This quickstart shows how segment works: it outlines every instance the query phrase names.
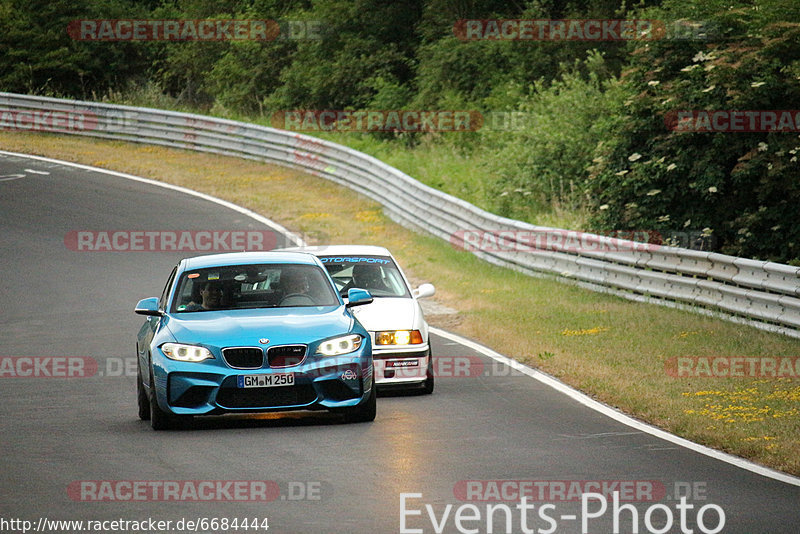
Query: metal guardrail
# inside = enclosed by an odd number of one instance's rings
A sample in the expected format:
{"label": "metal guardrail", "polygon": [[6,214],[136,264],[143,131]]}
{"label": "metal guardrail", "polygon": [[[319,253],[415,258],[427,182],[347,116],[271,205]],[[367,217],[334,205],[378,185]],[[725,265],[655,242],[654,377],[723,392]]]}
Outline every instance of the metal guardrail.
{"label": "metal guardrail", "polygon": [[[166,146],[258,160],[295,168],[349,187],[381,203],[390,217],[407,227],[417,228],[465,248],[487,261],[535,275],[547,275],[573,281],[592,289],[661,304],[695,307],[764,329],[800,337],[800,267],[672,247],[651,245],[539,226],[500,217],[425,185],[398,170],[370,156],[335,143],[292,132],[257,125],[178,112],[5,93],[0,93],[0,128],[56,132]],[[492,247],[474,246],[464,237],[473,231],[500,238]],[[581,246],[577,248],[568,245],[569,236],[580,239]]]}

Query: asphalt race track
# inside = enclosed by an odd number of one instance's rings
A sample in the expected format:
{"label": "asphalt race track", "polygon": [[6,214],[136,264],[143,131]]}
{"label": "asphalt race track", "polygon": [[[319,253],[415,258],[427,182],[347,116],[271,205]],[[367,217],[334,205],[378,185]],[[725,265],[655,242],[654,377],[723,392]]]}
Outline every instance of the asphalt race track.
{"label": "asphalt race track", "polygon": [[[270,227],[240,212],[194,195],[95,171],[0,154],[0,271],[3,275],[0,312],[0,531],[19,531],[71,532],[79,529],[57,529],[45,520],[101,520],[94,532],[141,531],[125,521],[172,521],[164,528],[140,530],[172,532],[263,532],[265,518],[272,533],[491,532],[613,532],[616,514],[620,532],[661,532],[794,533],[800,531],[800,487],[738,468],[619,423],[534,380],[449,339],[435,336],[432,347],[441,364],[434,395],[380,395],[375,423],[347,425],[327,413],[216,417],[197,420],[193,430],[156,433],[135,415],[135,334],[144,319],[132,312],[137,299],[159,295],[171,268],[186,252],[80,251],[73,240],[76,231],[272,231]],[[258,520],[258,530],[232,527],[244,520]],[[607,495],[581,500],[576,488]],[[623,509],[613,510],[612,492],[621,492]],[[210,521],[190,527],[186,522],[205,518]],[[527,494],[525,513],[516,507]],[[719,531],[720,509],[726,518]]]}

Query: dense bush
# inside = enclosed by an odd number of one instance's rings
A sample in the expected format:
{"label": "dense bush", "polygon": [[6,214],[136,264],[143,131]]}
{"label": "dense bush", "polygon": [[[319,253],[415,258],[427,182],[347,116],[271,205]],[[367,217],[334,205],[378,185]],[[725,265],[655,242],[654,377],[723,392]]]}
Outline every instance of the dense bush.
{"label": "dense bush", "polygon": [[590,184],[594,225],[603,228],[645,228],[667,233],[681,228],[697,229],[709,238],[705,243],[725,253],[781,261],[800,259],[800,226],[793,221],[800,199],[798,152],[800,148],[797,132],[689,132],[670,129],[679,110],[795,110],[800,99],[800,26],[791,22],[776,22],[754,8],[703,14],[719,32],[711,41],[660,41],[635,48],[630,68],[623,73],[624,84],[634,96],[629,100],[625,113],[619,115],[613,137],[598,147]]}
{"label": "dense bush", "polygon": [[547,84],[542,80],[530,86],[523,95],[519,95],[521,87],[511,84],[506,86],[506,95],[495,95],[495,99],[517,101],[516,107],[506,120],[482,133],[483,144],[493,151],[494,170],[499,179],[492,186],[496,209],[500,214],[511,217],[535,220],[536,213],[555,207],[577,210],[584,206],[587,174],[595,147],[606,138],[627,94],[622,86],[614,80],[601,81],[605,69],[605,61],[599,52],[592,52],[586,60],[562,69],[562,77]]}

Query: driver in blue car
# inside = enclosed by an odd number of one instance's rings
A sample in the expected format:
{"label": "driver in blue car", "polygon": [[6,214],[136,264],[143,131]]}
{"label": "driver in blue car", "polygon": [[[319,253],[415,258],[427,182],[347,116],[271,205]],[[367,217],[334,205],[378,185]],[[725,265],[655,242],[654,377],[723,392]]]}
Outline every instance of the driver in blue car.
{"label": "driver in blue car", "polygon": [[309,282],[304,273],[293,269],[285,269],[282,274],[280,281],[283,292],[283,297],[280,304],[282,306],[314,305],[314,300],[309,294]]}
{"label": "driver in blue car", "polygon": [[212,310],[220,308],[223,294],[222,287],[220,283],[212,281],[207,281],[202,286],[200,291],[201,303],[191,302],[186,306],[185,311],[193,311]]}

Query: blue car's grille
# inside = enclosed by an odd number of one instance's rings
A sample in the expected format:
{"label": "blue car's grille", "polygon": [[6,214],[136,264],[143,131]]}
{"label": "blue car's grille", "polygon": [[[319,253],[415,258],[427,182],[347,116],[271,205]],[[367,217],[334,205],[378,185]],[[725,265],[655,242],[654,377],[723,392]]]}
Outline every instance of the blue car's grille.
{"label": "blue car's grille", "polygon": [[267,352],[269,366],[273,368],[280,367],[288,367],[300,364],[305,359],[306,351],[306,345],[286,345],[282,346],[271,347]]}
{"label": "blue car's grille", "polygon": [[222,350],[223,356],[227,364],[231,367],[245,369],[243,368],[257,369],[263,367],[263,349],[256,347],[243,347],[239,348],[227,348]]}
{"label": "blue car's grille", "polygon": [[221,387],[217,395],[216,401],[219,406],[226,408],[264,408],[306,405],[314,401],[317,396],[312,385],[298,385],[296,386],[260,388],[247,388]]}

